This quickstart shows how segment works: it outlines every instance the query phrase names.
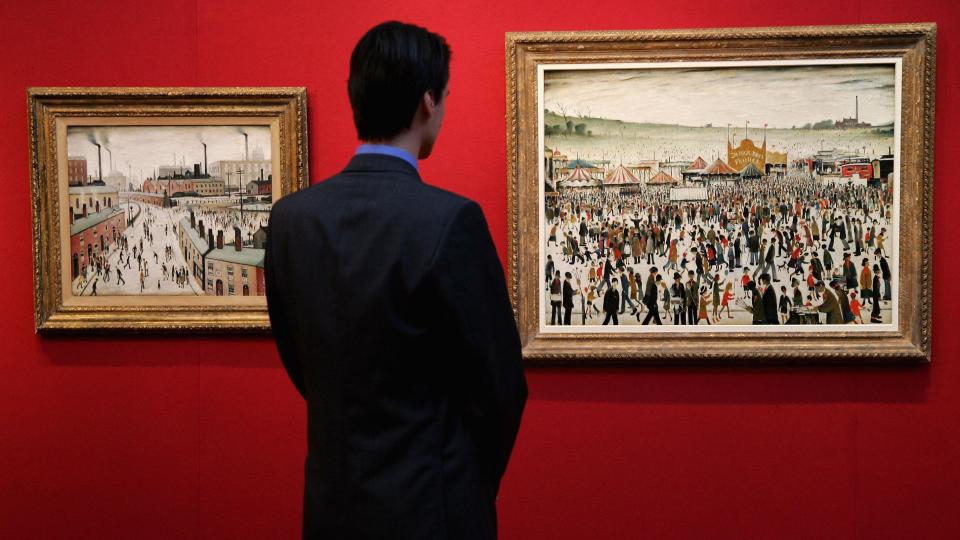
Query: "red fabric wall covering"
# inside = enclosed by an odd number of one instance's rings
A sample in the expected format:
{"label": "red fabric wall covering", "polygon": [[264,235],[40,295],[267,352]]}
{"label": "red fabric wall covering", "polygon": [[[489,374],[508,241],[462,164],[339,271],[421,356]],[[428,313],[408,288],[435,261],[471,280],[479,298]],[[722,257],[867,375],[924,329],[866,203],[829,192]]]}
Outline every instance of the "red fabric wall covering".
{"label": "red fabric wall covering", "polygon": [[[304,410],[282,371],[269,338],[37,338],[32,329],[32,282],[25,87],[45,85],[303,85],[309,87],[311,171],[316,180],[339,170],[356,145],[346,93],[348,55],[362,31],[388,17],[417,22],[448,36],[454,51],[450,102],[435,156],[423,165],[429,182],[480,201],[502,255],[506,251],[503,32],[524,30],[617,29],[935,21],[939,23],[936,161],[944,164],[960,144],[960,102],[949,94],[960,85],[960,20],[955,2],[874,0],[745,1],[723,6],[707,0],[555,2],[383,2],[172,0],[164,3],[36,1],[4,3],[0,44],[1,163],[6,181],[0,204],[0,295],[4,304],[0,318],[0,538],[82,538],[296,538],[299,532],[304,432]],[[673,538],[960,538],[960,429],[960,366],[955,362],[960,336],[953,326],[960,285],[952,269],[958,263],[955,208],[960,192],[952,171],[941,167],[936,179],[934,350],[929,370],[531,370],[528,412],[499,501],[502,539]]]}

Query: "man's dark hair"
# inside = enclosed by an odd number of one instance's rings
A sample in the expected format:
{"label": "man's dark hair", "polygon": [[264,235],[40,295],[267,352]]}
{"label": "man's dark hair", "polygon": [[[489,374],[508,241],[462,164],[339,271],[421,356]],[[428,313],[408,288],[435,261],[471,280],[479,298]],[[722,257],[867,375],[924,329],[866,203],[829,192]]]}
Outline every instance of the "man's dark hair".
{"label": "man's dark hair", "polygon": [[388,140],[409,128],[424,92],[430,91],[436,101],[441,102],[449,77],[450,48],[443,37],[418,26],[394,21],[389,21],[373,27],[360,39],[351,56],[348,91],[359,140]]}

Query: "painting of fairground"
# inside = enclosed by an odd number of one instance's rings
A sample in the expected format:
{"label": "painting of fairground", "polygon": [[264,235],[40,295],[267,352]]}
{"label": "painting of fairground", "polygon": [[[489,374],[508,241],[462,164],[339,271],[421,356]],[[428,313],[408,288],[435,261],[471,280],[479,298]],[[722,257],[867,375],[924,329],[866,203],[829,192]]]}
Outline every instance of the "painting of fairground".
{"label": "painting of fairground", "polygon": [[762,331],[751,325],[789,325],[780,329],[815,330],[801,325],[849,329],[893,322],[897,261],[895,120],[897,99],[894,64],[840,64],[608,69],[547,69],[543,73],[541,271],[542,323],[547,326],[633,326],[638,331],[687,331],[693,326]]}
{"label": "painting of fairground", "polygon": [[268,126],[72,126],[67,131],[67,169],[71,291],[74,296],[153,295],[176,296],[264,296],[264,247],[272,196],[271,132]]}

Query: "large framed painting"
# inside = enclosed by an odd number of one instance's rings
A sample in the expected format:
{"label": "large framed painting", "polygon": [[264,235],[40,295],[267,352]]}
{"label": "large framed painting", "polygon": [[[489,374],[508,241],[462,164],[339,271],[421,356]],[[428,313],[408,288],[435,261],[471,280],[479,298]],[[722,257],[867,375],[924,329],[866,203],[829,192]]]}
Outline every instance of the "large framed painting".
{"label": "large framed painting", "polygon": [[929,24],[648,31],[511,33],[506,36],[508,125],[509,279],[526,360],[542,363],[864,363],[929,361],[930,333],[935,25]]}
{"label": "large framed painting", "polygon": [[269,329],[264,287],[264,247],[273,200],[308,185],[306,92],[301,88],[32,88],[27,91],[29,105],[35,277],[35,324],[38,331],[265,331]]}

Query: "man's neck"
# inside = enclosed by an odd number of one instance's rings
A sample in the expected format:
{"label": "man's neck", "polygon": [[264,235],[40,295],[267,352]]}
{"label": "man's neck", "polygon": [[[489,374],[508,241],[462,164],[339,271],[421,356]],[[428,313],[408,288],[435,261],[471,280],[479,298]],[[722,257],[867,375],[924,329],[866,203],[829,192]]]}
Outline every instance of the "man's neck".
{"label": "man's neck", "polygon": [[382,140],[378,140],[364,141],[365,143],[389,146],[404,150],[415,158],[419,159],[421,144],[419,135],[411,130],[408,130],[390,139]]}

